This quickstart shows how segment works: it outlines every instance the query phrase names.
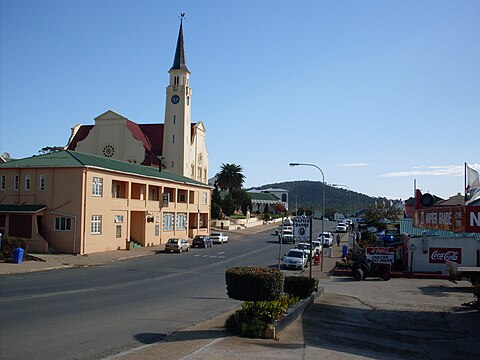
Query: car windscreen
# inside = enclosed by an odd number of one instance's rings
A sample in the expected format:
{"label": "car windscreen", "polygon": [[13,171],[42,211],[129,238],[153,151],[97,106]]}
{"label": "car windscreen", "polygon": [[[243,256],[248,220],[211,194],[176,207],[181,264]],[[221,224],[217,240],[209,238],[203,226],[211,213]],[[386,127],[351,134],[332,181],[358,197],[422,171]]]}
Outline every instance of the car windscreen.
{"label": "car windscreen", "polygon": [[170,239],[169,238],[168,243],[177,243],[178,241],[178,239]]}
{"label": "car windscreen", "polygon": [[290,257],[302,258],[303,257],[303,253],[301,252],[296,251],[292,252],[292,251],[288,253],[287,256]]}

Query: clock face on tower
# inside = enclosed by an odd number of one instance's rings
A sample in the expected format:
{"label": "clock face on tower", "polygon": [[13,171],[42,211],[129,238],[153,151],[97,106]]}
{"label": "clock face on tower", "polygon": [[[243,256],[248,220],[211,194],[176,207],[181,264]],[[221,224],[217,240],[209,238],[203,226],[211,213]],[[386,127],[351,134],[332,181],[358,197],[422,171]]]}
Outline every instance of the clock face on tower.
{"label": "clock face on tower", "polygon": [[171,102],[174,104],[178,104],[180,101],[180,97],[177,95],[175,95],[171,97]]}

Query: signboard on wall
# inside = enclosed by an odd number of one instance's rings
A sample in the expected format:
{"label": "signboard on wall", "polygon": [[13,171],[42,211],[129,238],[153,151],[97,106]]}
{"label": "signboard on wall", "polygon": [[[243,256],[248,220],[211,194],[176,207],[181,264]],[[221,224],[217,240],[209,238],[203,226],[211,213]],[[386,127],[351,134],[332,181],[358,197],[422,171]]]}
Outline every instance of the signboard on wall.
{"label": "signboard on wall", "polygon": [[439,207],[434,207],[415,210],[413,222],[414,227],[421,228],[439,230],[443,230],[455,232],[469,232],[476,233],[480,232],[480,206],[463,206],[445,207],[437,206]]}
{"label": "signboard on wall", "polygon": [[448,248],[431,247],[429,250],[429,263],[443,263],[447,260],[460,264],[462,263],[462,248]]}
{"label": "signboard on wall", "polygon": [[374,261],[372,262],[385,263],[393,263],[395,259],[395,248],[391,247],[367,247],[366,250],[366,255],[367,259]]}

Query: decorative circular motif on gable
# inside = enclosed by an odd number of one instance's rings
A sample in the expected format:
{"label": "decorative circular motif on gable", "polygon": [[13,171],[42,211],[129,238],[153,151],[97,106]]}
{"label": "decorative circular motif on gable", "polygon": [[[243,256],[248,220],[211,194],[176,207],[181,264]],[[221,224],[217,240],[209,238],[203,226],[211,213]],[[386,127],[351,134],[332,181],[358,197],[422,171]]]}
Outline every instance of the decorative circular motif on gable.
{"label": "decorative circular motif on gable", "polygon": [[114,146],[109,144],[109,145],[104,146],[103,150],[103,154],[104,156],[109,158],[113,156],[115,152],[115,150]]}

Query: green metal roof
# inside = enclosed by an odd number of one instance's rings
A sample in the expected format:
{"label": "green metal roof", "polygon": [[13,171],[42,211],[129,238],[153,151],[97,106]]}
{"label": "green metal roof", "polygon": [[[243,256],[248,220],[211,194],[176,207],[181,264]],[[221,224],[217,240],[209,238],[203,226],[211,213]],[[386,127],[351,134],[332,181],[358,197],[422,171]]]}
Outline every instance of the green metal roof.
{"label": "green metal roof", "polygon": [[6,163],[0,164],[0,169],[9,168],[50,168],[73,167],[88,167],[108,170],[126,173],[141,176],[150,177],[188,184],[206,187],[211,187],[205,184],[186,177],[163,170],[161,172],[156,168],[103,157],[69,150],[64,150],[42,155],[34,156],[27,158],[10,161]]}
{"label": "green metal roof", "polygon": [[251,197],[252,201],[272,201],[276,202],[280,201],[280,199],[274,195],[270,193],[256,192],[248,192],[249,196]]}
{"label": "green metal roof", "polygon": [[0,213],[13,213],[11,212],[20,213],[35,213],[40,211],[44,209],[46,209],[46,205],[13,205],[4,204],[0,205]]}

